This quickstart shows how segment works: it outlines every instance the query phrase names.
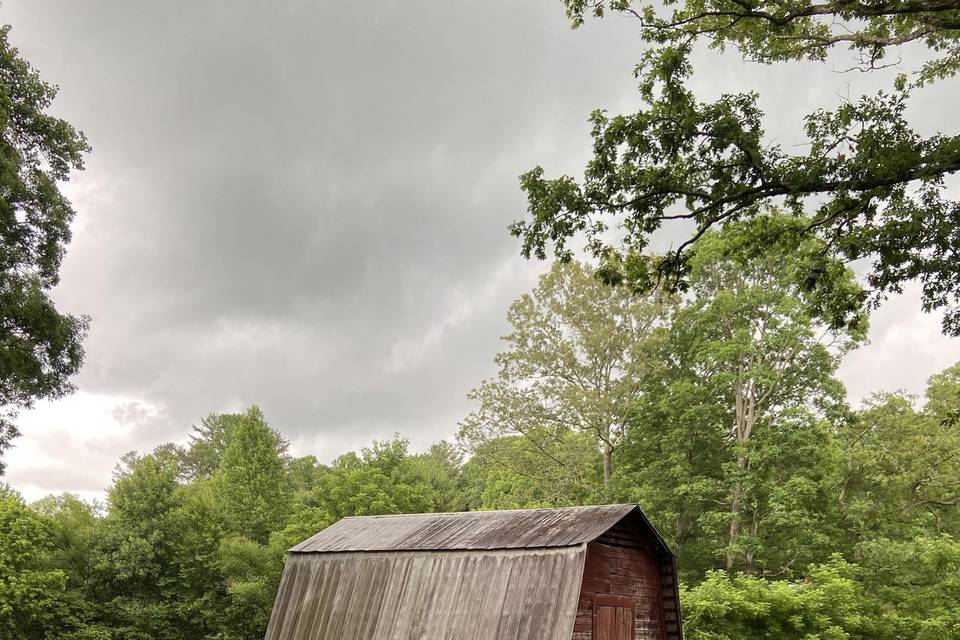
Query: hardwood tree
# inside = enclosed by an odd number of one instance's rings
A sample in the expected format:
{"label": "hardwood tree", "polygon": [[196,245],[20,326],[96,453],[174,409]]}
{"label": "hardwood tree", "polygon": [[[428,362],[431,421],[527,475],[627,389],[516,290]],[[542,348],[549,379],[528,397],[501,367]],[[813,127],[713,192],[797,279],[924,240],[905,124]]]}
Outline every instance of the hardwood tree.
{"label": "hardwood tree", "polygon": [[836,498],[841,527],[850,538],[848,543],[854,555],[859,555],[861,546],[876,538],[910,540],[939,535],[960,535],[960,431],[949,419],[960,406],[960,363],[932,377],[925,395],[926,401],[922,409],[915,408],[916,399],[897,393],[879,394],[873,397],[840,432],[843,464]]}
{"label": "hardwood tree", "polygon": [[888,636],[875,633],[868,611],[874,603],[865,596],[863,588],[855,579],[856,567],[835,556],[825,563],[811,566],[804,581],[799,583],[786,580],[765,580],[750,575],[713,571],[699,584],[681,591],[684,620],[684,636],[693,640],[735,640],[758,637],[788,640],[842,638],[894,639],[895,635]]}
{"label": "hardwood tree", "polygon": [[[237,429],[248,422],[253,415],[255,420],[262,420],[262,414],[256,418],[259,409],[254,407],[244,413],[236,414],[211,414],[201,419],[199,426],[194,424],[187,447],[177,449],[184,480],[208,479],[215,475],[219,469],[225,453]],[[271,437],[278,455],[284,456],[290,444],[278,433],[271,429]]]}
{"label": "hardwood tree", "polygon": [[[738,475],[731,435],[734,415],[729,367],[711,366],[745,350],[718,328],[699,341],[685,330],[697,323],[689,322],[658,351],[672,358],[664,370],[649,371],[640,404],[617,456],[609,499],[641,498],[649,515],[662,524],[664,514],[679,510],[713,529],[715,535],[676,543],[687,588],[682,592],[685,634],[692,638],[723,640],[753,636],[784,638],[868,638],[872,640],[932,640],[960,634],[960,554],[954,428],[948,417],[960,406],[960,366],[932,378],[924,408],[916,409],[899,396],[851,415],[831,413],[812,423],[795,419],[816,414],[809,406],[796,407],[798,394],[785,390],[792,413],[777,407],[761,412],[749,440],[752,476]],[[246,411],[227,440],[216,472],[192,476],[184,473],[182,451],[164,444],[146,456],[126,455],[109,493],[107,514],[70,496],[49,497],[31,505],[0,485],[0,638],[253,640],[263,637],[286,549],[345,515],[462,508],[455,494],[462,488],[471,506],[502,507],[553,504],[552,488],[483,461],[485,443],[464,466],[451,446],[441,442],[425,453],[413,453],[399,436],[344,455],[328,467],[305,457],[293,466],[271,445],[279,435]],[[745,523],[752,523],[754,504],[762,508],[757,547],[752,573],[708,570],[722,564],[728,548],[729,486],[744,479]],[[271,478],[280,488],[279,499],[293,502],[290,518],[264,518],[259,503],[237,501],[222,484],[233,481],[267,496]],[[250,513],[250,526],[268,522],[268,541],[255,540],[245,518],[227,519],[232,506]],[[578,450],[599,477],[600,454],[589,432],[578,433],[588,445]],[[524,469],[551,464],[529,447],[517,447]],[[598,499],[588,491],[560,496],[565,504]],[[703,433],[718,442],[704,458],[683,459],[708,445]],[[715,563],[697,567],[693,547],[702,547]],[[837,391],[817,388],[810,397],[829,398]],[[248,442],[249,455],[238,455],[234,442]],[[275,469],[282,467],[294,482],[281,481]],[[502,438],[513,444],[528,440],[518,435]],[[826,424],[837,438],[822,438]],[[824,487],[835,508],[821,500]],[[622,492],[642,484],[640,495]],[[820,544],[825,534],[835,547]],[[701,251],[716,239],[710,233]],[[742,291],[745,301],[757,292]]]}
{"label": "hardwood tree", "polygon": [[625,0],[562,0],[575,27],[579,26],[587,15],[602,17],[609,11],[635,18],[648,42],[664,44],[694,40],[703,37],[716,49],[735,44],[749,59],[766,62],[806,59],[823,60],[834,46],[845,46],[860,55],[862,64],[869,70],[886,61],[889,50],[911,42],[921,42],[932,50],[932,59],[923,65],[921,79],[929,81],[949,76],[960,68],[960,3],[956,0],[882,0],[878,2],[863,2],[859,0],[837,0],[828,2],[775,0],[671,0],[658,4]]}
{"label": "hardwood tree", "polygon": [[0,488],[0,639],[70,637],[81,626],[77,613],[70,599],[63,596],[67,584],[67,574],[61,567],[50,566],[46,556],[55,550],[53,527],[51,523],[26,506],[20,497]]}
{"label": "hardwood tree", "polygon": [[[705,546],[713,553],[724,549],[724,568],[754,571],[806,565],[812,558],[793,543],[803,537],[805,550],[813,549],[821,537],[817,532],[818,510],[824,506],[825,478],[832,438],[823,418],[843,412],[844,389],[834,376],[842,355],[866,337],[866,317],[861,315],[848,316],[838,329],[831,328],[832,309],[845,307],[845,300],[858,298],[859,287],[850,271],[837,261],[826,263],[833,282],[824,291],[841,292],[837,301],[810,294],[797,284],[796,271],[804,269],[805,259],[820,256],[819,241],[790,233],[807,222],[802,219],[780,215],[728,224],[721,232],[706,232],[690,259],[690,299],[675,313],[668,338],[657,360],[661,365],[649,374],[629,432],[627,486],[655,502],[655,512],[673,515],[664,528],[683,546]],[[793,237],[798,243],[757,254],[752,243],[757,228],[785,230],[781,238]],[[690,568],[712,559],[698,552]]]}
{"label": "hardwood tree", "polygon": [[650,349],[671,308],[668,299],[660,295],[639,296],[625,288],[608,287],[596,278],[592,268],[578,263],[557,264],[541,278],[536,288],[513,303],[507,315],[513,331],[504,338],[508,347],[494,358],[500,369],[497,378],[486,381],[469,394],[480,406],[461,423],[460,438],[471,448],[504,435],[521,435],[548,463],[548,472],[562,476],[580,467],[567,464],[571,447],[579,440],[570,434],[587,433],[601,456],[603,487],[608,485],[612,476],[614,453],[621,444],[629,406],[640,391],[638,382],[647,364]]}
{"label": "hardwood tree", "polygon": [[115,481],[108,494],[108,514],[98,535],[93,553],[93,574],[90,578],[90,591],[96,594],[97,604],[95,618],[100,625],[116,629],[119,637],[173,639],[178,637],[178,628],[183,622],[175,600],[170,597],[171,588],[178,580],[177,545],[181,534],[177,513],[180,503],[180,493],[177,481],[178,467],[176,459],[161,448],[160,452],[140,456],[132,452],[125,456],[115,475]]}
{"label": "hardwood tree", "polygon": [[[608,262],[605,272],[614,281],[627,280],[643,290],[664,279],[680,290],[688,285],[690,250],[707,231],[732,221],[754,218],[777,206],[810,216],[802,233],[823,240],[826,252],[847,261],[869,261],[870,302],[875,304],[913,279],[921,281],[923,308],[944,310],[943,331],[960,336],[960,205],[945,191],[945,179],[960,170],[960,136],[955,132],[921,135],[906,116],[911,94],[932,82],[952,78],[960,67],[960,2],[956,0],[835,0],[673,0],[660,4],[627,0],[564,0],[575,26],[589,15],[622,14],[636,20],[642,38],[650,45],[637,69],[644,108],[633,114],[614,115],[598,110],[591,115],[593,154],[580,181],[568,176],[548,178],[539,166],[520,177],[528,199],[529,217],[512,224],[512,233],[521,238],[523,255],[544,258],[551,251],[563,261],[572,257],[571,240],[585,235],[589,252]],[[804,118],[805,153],[777,145],[766,133],[757,93],[725,93],[716,101],[701,102],[688,87],[691,47],[701,40],[717,50],[735,46],[745,57],[767,63],[806,59],[823,60],[834,47],[848,46],[860,57],[859,66],[866,71],[882,66],[892,48],[908,43],[927,50],[922,66],[912,75],[900,75],[890,89],[817,110]],[[642,256],[652,233],[674,221],[685,221],[694,231],[666,255],[653,259]],[[819,264],[812,261],[800,276],[802,285],[813,292],[831,284]],[[753,240],[758,252],[775,239],[760,232]]]}
{"label": "hardwood tree", "polygon": [[243,536],[262,544],[268,541],[270,533],[284,525],[289,514],[291,492],[287,475],[285,454],[286,444],[268,425],[262,412],[258,407],[252,407],[245,412],[234,416],[234,424],[230,430],[227,445],[221,456],[217,473],[212,479],[214,496],[219,506],[227,531],[234,535]]}
{"label": "hardwood tree", "polygon": [[[0,27],[0,456],[18,432],[13,422],[19,410],[31,407],[37,398],[58,398],[72,389],[70,377],[78,371],[84,358],[82,343],[88,324],[87,318],[63,313],[56,308],[48,293],[58,282],[60,265],[71,236],[70,225],[75,213],[58,184],[68,179],[72,169],[83,169],[83,155],[90,150],[84,135],[65,121],[48,113],[58,88],[45,82],[8,41],[9,26]],[[0,459],[0,475],[4,466]]]}
{"label": "hardwood tree", "polygon": [[[469,508],[484,510],[553,507],[595,503],[605,497],[598,489],[597,477],[601,476],[602,463],[597,454],[595,438],[589,433],[577,432],[564,428],[535,429],[529,434],[496,436],[471,447],[471,456],[464,468],[469,495]],[[550,443],[549,456],[545,456],[537,444],[545,439]]]}

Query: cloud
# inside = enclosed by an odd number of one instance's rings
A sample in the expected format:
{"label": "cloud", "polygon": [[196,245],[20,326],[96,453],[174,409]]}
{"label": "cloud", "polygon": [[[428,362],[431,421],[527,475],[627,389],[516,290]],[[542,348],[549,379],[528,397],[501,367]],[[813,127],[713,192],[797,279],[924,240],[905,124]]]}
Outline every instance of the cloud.
{"label": "cloud", "polygon": [[[372,3],[261,2],[123,3],[94,0],[82,3],[3,3],[0,17],[13,25],[12,40],[47,79],[62,88],[55,109],[87,133],[94,147],[87,169],[68,186],[79,215],[56,297],[60,306],[93,317],[79,395],[24,416],[24,434],[10,458],[10,480],[30,491],[99,490],[120,453],[182,438],[203,415],[259,403],[274,426],[291,438],[295,451],[327,458],[393,432],[405,433],[419,446],[452,434],[469,408],[466,392],[491,373],[508,303],[532,285],[545,264],[523,262],[505,227],[526,210],[516,175],[540,163],[551,173],[579,174],[590,151],[587,116],[596,107],[630,111],[639,105],[632,70],[641,52],[633,23],[613,18],[571,31],[557,1],[379,0]],[[762,86],[774,138],[793,145],[801,114],[852,82],[855,90],[876,79],[841,77],[812,65],[757,68],[729,56],[705,64],[693,81],[704,95]],[[855,388],[869,373],[871,389],[902,380],[866,365],[845,367]],[[922,115],[948,126],[939,88],[921,101]],[[917,323],[908,304],[895,311],[890,326]],[[916,362],[909,375],[912,382],[932,373],[932,362]],[[900,348],[879,340],[873,358]],[[928,343],[947,344],[935,331]]]}
{"label": "cloud", "polygon": [[141,448],[144,441],[153,438],[152,434],[166,419],[164,407],[133,398],[91,394],[83,391],[58,401],[42,401],[32,410],[23,414],[20,419],[20,427],[25,434],[7,455],[9,467],[5,479],[29,500],[37,499],[49,493],[74,492],[88,499],[100,499],[111,482],[112,472],[120,457],[129,451]]}
{"label": "cloud", "polygon": [[945,337],[940,332],[941,314],[928,314],[921,311],[920,285],[908,285],[903,294],[892,298],[871,316],[870,343],[847,356],[837,373],[846,384],[851,401],[858,404],[875,392],[886,391],[900,391],[921,396],[930,376],[960,361],[960,340]]}

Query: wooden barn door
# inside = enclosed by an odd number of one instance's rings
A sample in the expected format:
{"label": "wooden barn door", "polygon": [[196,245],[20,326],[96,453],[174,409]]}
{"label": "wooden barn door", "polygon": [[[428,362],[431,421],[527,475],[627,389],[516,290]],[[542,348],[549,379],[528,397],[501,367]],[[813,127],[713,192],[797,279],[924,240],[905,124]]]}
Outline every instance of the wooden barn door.
{"label": "wooden barn door", "polygon": [[634,640],[634,613],[633,602],[630,598],[604,595],[595,595],[593,603],[593,640]]}

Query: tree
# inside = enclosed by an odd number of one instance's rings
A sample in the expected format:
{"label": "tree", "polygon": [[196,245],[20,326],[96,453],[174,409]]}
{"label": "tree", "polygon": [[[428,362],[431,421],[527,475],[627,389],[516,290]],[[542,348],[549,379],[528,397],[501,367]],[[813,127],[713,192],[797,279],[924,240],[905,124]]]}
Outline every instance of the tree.
{"label": "tree", "polygon": [[704,581],[694,587],[681,589],[681,599],[685,626],[684,635],[692,640],[737,640],[741,638],[773,638],[785,640],[836,639],[855,637],[876,637],[869,632],[862,586],[855,581],[856,567],[834,556],[825,564],[811,567],[807,572],[807,579],[798,584],[782,580],[770,581],[742,574],[732,575],[719,571],[711,572]]}
{"label": "tree", "polygon": [[52,567],[64,570],[68,579],[68,587],[80,591],[86,590],[93,573],[92,561],[97,540],[101,533],[102,515],[97,504],[89,504],[70,494],[63,494],[59,496],[48,496],[30,505],[32,510],[49,522],[51,534],[50,539],[51,547],[46,555],[46,561]]}
{"label": "tree", "polygon": [[172,640],[179,638],[185,622],[179,614],[175,600],[169,597],[170,590],[178,583],[177,542],[182,532],[178,528],[177,512],[181,502],[177,480],[180,471],[175,457],[161,447],[158,454],[137,455],[131,452],[125,456],[115,475],[114,484],[108,494],[108,515],[103,524],[92,559],[93,571],[90,588],[98,605],[97,620],[105,627],[115,629],[119,637],[140,640],[150,638]]}
{"label": "tree", "polygon": [[[217,472],[236,428],[248,418],[248,414],[211,414],[201,420],[199,426],[194,426],[189,438],[189,446],[180,452],[181,465],[185,479],[209,479]],[[289,444],[277,431],[271,430],[277,451],[281,455],[286,454]]]}
{"label": "tree", "polygon": [[85,137],[68,123],[47,113],[58,89],[40,79],[38,74],[8,41],[9,26],[0,27],[0,207],[0,379],[0,456],[18,433],[13,421],[19,410],[31,407],[36,399],[60,397],[72,389],[70,377],[78,371],[83,361],[82,343],[89,320],[59,312],[48,295],[51,288],[58,283],[60,264],[71,235],[69,226],[75,212],[57,184],[68,179],[71,169],[83,169],[83,155],[90,150]]}
{"label": "tree", "polygon": [[794,581],[765,579],[749,575],[712,571],[698,584],[680,589],[686,636],[694,640],[732,640],[741,638],[824,639],[860,638],[874,640],[936,640],[956,637],[960,630],[960,592],[957,577],[960,566],[960,545],[947,537],[933,541],[921,540],[894,544],[872,545],[866,550],[868,555],[855,564],[836,555],[802,570],[803,579]]}
{"label": "tree", "polygon": [[[683,341],[691,342],[692,368],[708,379],[719,397],[725,399],[731,420],[729,442],[737,461],[731,472],[728,569],[733,568],[744,519],[749,519],[753,535],[760,523],[762,485],[769,485],[775,478],[761,478],[778,454],[777,448],[784,435],[811,430],[810,421],[797,408],[828,410],[842,400],[842,387],[831,378],[839,363],[839,356],[867,336],[864,316],[849,319],[853,332],[840,331],[833,335],[834,352],[823,343],[817,331],[818,318],[810,312],[820,304],[806,302],[803,289],[795,286],[795,257],[786,253],[743,253],[754,236],[755,223],[730,223],[722,233],[712,234],[699,245],[691,262],[691,279],[696,300],[679,315],[673,327]],[[836,264],[829,270],[838,283],[827,288],[832,291],[847,291],[855,299],[857,288],[852,272]],[[793,218],[764,219],[764,227],[792,227]],[[762,429],[783,431],[780,437],[764,440]],[[747,566],[752,564],[752,550],[743,551]],[[816,252],[815,247],[797,247],[797,253]]]}
{"label": "tree", "polygon": [[[741,250],[749,230],[734,225],[706,237],[693,258],[692,289],[652,347],[604,498],[639,501],[680,556],[685,635],[703,640],[749,637],[893,640],[936,640],[960,634],[960,508],[957,504],[956,427],[950,419],[960,404],[960,364],[932,377],[922,409],[900,394],[881,396],[861,411],[846,411],[832,376],[835,352],[818,361],[827,345],[810,339],[812,301],[792,289],[788,257],[745,257]],[[125,455],[110,488],[107,514],[71,496],[48,497],[29,506],[0,485],[0,639],[62,638],[66,640],[254,640],[263,636],[282,571],[286,549],[345,516],[468,508],[505,508],[595,503],[603,459],[592,432],[568,430],[564,462],[576,468],[582,484],[555,485],[537,471],[552,461],[523,435],[505,435],[480,443],[465,464],[452,444],[442,442],[419,454],[400,436],[342,455],[330,465],[318,465],[310,455],[292,461],[281,453],[282,440],[256,408],[234,416],[215,472],[198,477],[183,472],[184,450],[163,444],[147,455]],[[736,442],[737,364],[755,361],[743,369],[760,393],[774,384],[773,402],[755,402],[756,417],[747,442]],[[733,546],[729,539],[732,488],[740,484],[742,532]],[[265,509],[265,498],[289,505],[289,517]],[[763,319],[777,330],[755,333],[744,330]],[[734,571],[721,570],[732,547],[737,555]],[[738,462],[744,452],[750,463],[745,471]]]}
{"label": "tree", "polygon": [[[729,224],[721,232],[707,232],[690,258],[690,300],[675,313],[668,337],[650,375],[627,433],[628,484],[646,490],[659,511],[673,515],[665,530],[673,531],[678,542],[705,544],[711,550],[726,547],[725,567],[752,570],[769,567],[777,571],[794,564],[801,568],[813,559],[795,544],[801,538],[806,553],[817,546],[820,508],[824,507],[828,465],[835,444],[823,419],[844,413],[844,387],[833,377],[842,355],[866,337],[866,317],[852,314],[831,328],[835,309],[846,308],[845,299],[857,299],[859,288],[852,273],[836,260],[822,263],[833,282],[825,290],[840,295],[837,299],[806,291],[796,280],[807,259],[819,259],[821,243],[808,237],[799,245],[757,253],[751,244],[756,228],[792,230],[805,223],[791,216],[777,215]],[[722,522],[726,532],[723,541],[715,537]]]}
{"label": "tree", "polygon": [[[286,546],[272,545],[272,536],[286,526],[293,490],[287,473],[286,442],[268,425],[261,411],[254,407],[243,413],[208,417],[189,449],[163,444],[146,456],[126,455],[109,495],[108,511],[90,553],[92,570],[86,589],[98,626],[121,638],[166,638],[170,640],[199,637],[245,640],[261,637],[279,578]],[[217,468],[208,470],[213,459]]]}
{"label": "tree", "polygon": [[214,483],[215,496],[229,533],[247,537],[259,543],[266,543],[270,533],[283,526],[289,513],[291,496],[284,455],[285,445],[269,427],[260,408],[254,407],[238,416],[228,439],[229,443],[223,453]]}
{"label": "tree", "polygon": [[0,638],[7,640],[26,638],[69,638],[81,625],[75,611],[63,594],[68,580],[64,570],[44,566],[44,554],[53,548],[51,524],[28,508],[18,496],[4,492],[0,497]]}
{"label": "tree", "polygon": [[414,476],[419,476],[427,485],[432,496],[431,511],[445,512],[466,510],[465,488],[462,476],[463,457],[454,444],[444,440],[434,444],[425,452],[413,455]]}
{"label": "tree", "polygon": [[608,10],[637,19],[646,39],[654,43],[668,43],[704,37],[715,49],[736,44],[748,58],[762,62],[808,59],[823,60],[834,46],[844,46],[861,55],[866,69],[873,69],[884,59],[888,50],[916,40],[933,49],[932,59],[924,64],[922,78],[929,79],[944,77],[960,68],[960,38],[957,34],[959,3],[954,0],[929,0],[919,1],[887,0],[870,4],[849,0],[792,3],[784,0],[765,0],[750,3],[736,0],[673,1],[661,6],[625,0],[564,0],[568,15],[577,27],[589,13],[601,18]]}
{"label": "tree", "polygon": [[[652,45],[637,70],[645,108],[635,113],[613,116],[598,110],[592,114],[593,155],[580,182],[568,175],[548,180],[539,166],[520,177],[531,217],[513,224],[512,233],[521,238],[523,255],[545,258],[550,248],[563,261],[573,256],[568,242],[584,234],[590,253],[609,262],[610,277],[646,289],[663,279],[681,290],[688,282],[690,251],[708,230],[736,220],[752,219],[779,205],[811,217],[798,233],[823,240],[829,253],[845,260],[870,260],[868,279],[873,304],[911,280],[921,281],[924,309],[944,309],[944,331],[960,336],[960,205],[946,196],[944,178],[960,170],[960,137],[954,133],[924,136],[914,130],[906,115],[911,92],[938,79],[952,77],[960,66],[960,3],[956,0],[902,0],[817,2],[813,0],[677,0],[660,5],[639,0],[564,0],[575,26],[590,12],[600,17],[610,10],[636,19],[644,40]],[[730,46],[761,62],[807,59],[822,60],[834,45],[847,45],[860,54],[863,69],[876,68],[889,48],[910,42],[926,45],[929,58],[912,79],[900,75],[892,89],[809,114],[804,121],[807,153],[787,151],[767,137],[756,93],[723,94],[716,102],[700,102],[687,85],[692,72],[689,50],[701,38],[718,50]],[[651,259],[642,255],[652,233],[678,219],[693,225],[692,235],[663,257]],[[804,286],[814,291],[829,285],[815,261],[801,274]],[[759,252],[776,238],[759,232],[752,242]]]}
{"label": "tree", "polygon": [[960,363],[957,363],[929,379],[925,395],[926,401],[923,411],[935,418],[944,427],[958,427],[958,416],[960,416]]}
{"label": "tree", "polygon": [[243,537],[231,537],[222,541],[217,552],[217,567],[226,580],[226,588],[229,595],[222,610],[217,611],[217,624],[221,637],[239,640],[254,640],[262,638],[267,625],[281,576],[285,550],[273,548]]}
{"label": "tree", "polygon": [[408,439],[396,436],[390,440],[382,441],[376,440],[368,447],[361,449],[360,454],[349,452],[338,457],[331,466],[323,468],[314,487],[303,499],[303,506],[313,511],[309,518],[314,522],[330,524],[341,518],[354,515],[370,515],[445,511],[462,507],[459,488],[460,458],[448,443],[437,443],[425,454],[410,454]]}
{"label": "tree", "polygon": [[613,457],[622,440],[628,405],[639,393],[638,380],[647,362],[649,348],[669,311],[669,301],[658,296],[636,296],[626,289],[605,286],[588,266],[571,263],[557,264],[541,278],[535,290],[513,302],[507,317],[514,331],[504,338],[508,347],[494,358],[500,369],[496,379],[485,381],[469,395],[481,406],[461,423],[460,437],[470,448],[503,435],[521,435],[538,451],[553,473],[563,476],[569,471],[562,452],[572,443],[570,433],[588,433],[602,458],[602,486],[608,486],[613,470]]}
{"label": "tree", "polygon": [[863,545],[873,539],[908,540],[941,535],[960,535],[960,430],[947,419],[960,405],[960,364],[930,378],[923,410],[916,410],[913,398],[899,394],[875,395],[839,433],[843,449],[841,478],[836,499],[841,528],[849,538],[848,544],[853,557],[859,557]]}
{"label": "tree", "polygon": [[960,541],[954,536],[944,535],[925,535],[912,539],[895,541],[879,538],[864,544],[857,568],[868,606],[867,611],[872,623],[871,637],[895,639],[935,640],[960,636]]}
{"label": "tree", "polygon": [[535,429],[530,434],[532,438],[525,435],[509,435],[494,437],[473,447],[473,453],[464,470],[470,493],[470,507],[478,509],[507,509],[570,506],[595,503],[605,497],[598,494],[595,479],[601,475],[601,460],[597,455],[595,439],[589,434],[565,429],[555,429],[550,432],[550,453],[547,457],[536,444],[547,437],[539,435],[541,430]]}

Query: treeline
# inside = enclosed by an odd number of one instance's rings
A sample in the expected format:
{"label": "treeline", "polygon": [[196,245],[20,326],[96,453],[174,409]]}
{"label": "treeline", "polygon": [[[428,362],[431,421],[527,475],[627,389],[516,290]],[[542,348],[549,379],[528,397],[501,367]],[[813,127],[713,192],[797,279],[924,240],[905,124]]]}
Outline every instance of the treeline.
{"label": "treeline", "polygon": [[[169,444],[122,460],[102,508],[66,495],[28,505],[8,491],[0,504],[0,636],[7,638],[171,639],[263,637],[286,548],[347,515],[629,502],[640,503],[678,555],[686,636],[691,639],[800,638],[939,639],[960,634],[960,363],[931,378],[924,399],[891,392],[877,395],[860,408],[851,408],[835,372],[844,355],[866,339],[863,292],[846,266],[823,257],[823,247],[795,233],[807,221],[780,215],[734,224],[702,237],[691,260],[686,292],[638,294],[605,273],[574,262],[556,265],[508,311],[512,330],[496,360],[500,371],[471,392],[477,409],[461,423],[456,440],[413,453],[401,436],[321,464],[313,456],[291,457],[283,434],[271,428],[260,411],[210,416],[195,427],[188,446]],[[753,249],[757,234],[769,234],[768,251]],[[822,275],[817,283],[804,279],[813,264]]]}
{"label": "treeline", "polygon": [[50,496],[27,506],[14,492],[6,491],[0,502],[0,638],[141,639],[262,638],[288,547],[347,515],[466,509],[470,506],[462,461],[452,445],[440,443],[421,455],[409,452],[407,440],[397,438],[340,456],[330,465],[319,464],[313,456],[291,457],[281,434],[270,428],[260,410],[254,407],[241,414],[211,415],[194,428],[189,446],[166,444],[145,455],[130,454],[120,462],[104,506],[88,504],[70,495]]}

